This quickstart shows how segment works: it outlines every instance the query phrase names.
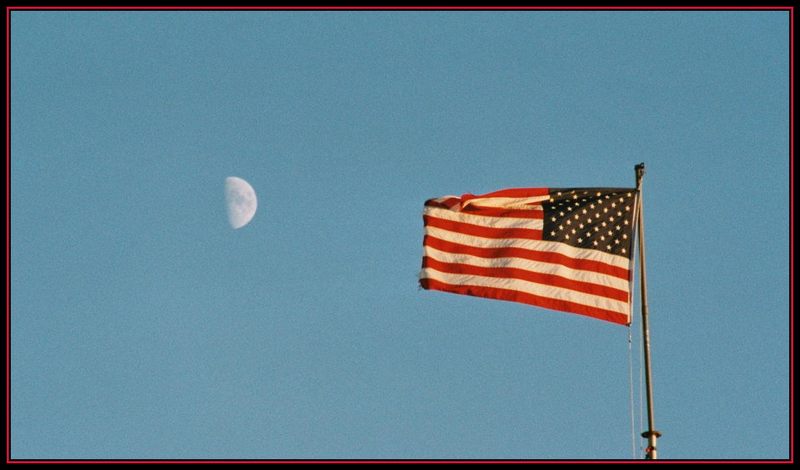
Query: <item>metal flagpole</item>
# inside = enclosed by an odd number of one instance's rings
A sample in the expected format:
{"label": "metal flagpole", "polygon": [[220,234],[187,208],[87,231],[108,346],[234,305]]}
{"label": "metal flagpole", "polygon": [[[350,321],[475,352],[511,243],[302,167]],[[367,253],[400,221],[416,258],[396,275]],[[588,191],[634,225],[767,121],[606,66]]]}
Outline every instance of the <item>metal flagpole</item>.
{"label": "metal flagpole", "polygon": [[638,228],[638,242],[640,261],[642,327],[643,335],[644,363],[646,383],[648,425],[649,429],[641,434],[648,439],[648,446],[646,450],[646,459],[657,460],[657,439],[662,434],[655,430],[654,420],[652,382],[650,364],[650,356],[646,281],[644,235],[643,207],[641,185],[645,170],[644,162],[635,166],[636,178],[636,188],[638,192],[637,204]]}

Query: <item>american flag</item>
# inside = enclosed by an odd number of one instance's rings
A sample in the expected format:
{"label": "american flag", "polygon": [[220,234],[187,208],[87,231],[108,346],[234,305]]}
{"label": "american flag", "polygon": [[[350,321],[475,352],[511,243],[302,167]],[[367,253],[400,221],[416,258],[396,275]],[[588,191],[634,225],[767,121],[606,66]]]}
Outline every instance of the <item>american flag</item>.
{"label": "american flag", "polygon": [[424,251],[419,283],[423,288],[467,295],[518,302],[560,311],[575,313],[625,325],[630,325],[632,281],[632,251],[637,198],[637,190],[625,188],[519,188],[503,190],[481,195],[448,196],[426,200],[424,210]]}

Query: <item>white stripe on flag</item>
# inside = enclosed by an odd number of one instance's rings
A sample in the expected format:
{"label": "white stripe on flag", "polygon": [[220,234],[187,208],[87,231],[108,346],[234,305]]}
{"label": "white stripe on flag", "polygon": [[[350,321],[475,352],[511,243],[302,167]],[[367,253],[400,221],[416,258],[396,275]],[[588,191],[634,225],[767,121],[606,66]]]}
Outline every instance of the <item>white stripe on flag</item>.
{"label": "white stripe on flag", "polygon": [[486,207],[494,207],[516,209],[527,209],[532,208],[529,204],[533,204],[551,199],[549,195],[540,195],[542,196],[525,197],[521,198],[505,197],[484,197],[470,198],[461,204],[465,207],[471,205]]}

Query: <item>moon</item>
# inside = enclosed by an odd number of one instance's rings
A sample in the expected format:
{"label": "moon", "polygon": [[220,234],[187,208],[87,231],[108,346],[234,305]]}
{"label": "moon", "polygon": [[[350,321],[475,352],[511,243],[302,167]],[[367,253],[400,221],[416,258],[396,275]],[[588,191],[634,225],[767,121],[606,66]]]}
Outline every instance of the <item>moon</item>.
{"label": "moon", "polygon": [[257,207],[257,200],[255,191],[249,183],[241,178],[233,176],[225,178],[225,195],[228,219],[230,224],[233,229],[238,229],[244,226],[250,222],[255,214]]}

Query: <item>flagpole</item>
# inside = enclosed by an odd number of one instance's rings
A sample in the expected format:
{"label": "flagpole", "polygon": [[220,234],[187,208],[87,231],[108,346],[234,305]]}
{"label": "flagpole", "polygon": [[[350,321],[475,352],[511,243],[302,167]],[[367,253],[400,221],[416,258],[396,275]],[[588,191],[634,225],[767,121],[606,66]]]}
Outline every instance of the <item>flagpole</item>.
{"label": "flagpole", "polygon": [[635,166],[636,178],[636,188],[638,192],[637,205],[638,244],[640,257],[641,297],[642,328],[643,334],[644,363],[646,384],[648,422],[648,430],[642,433],[642,437],[648,439],[648,445],[645,458],[651,460],[657,459],[657,439],[662,434],[655,430],[654,420],[652,382],[650,363],[650,354],[647,299],[645,262],[644,227],[641,184],[645,171],[644,162]]}

